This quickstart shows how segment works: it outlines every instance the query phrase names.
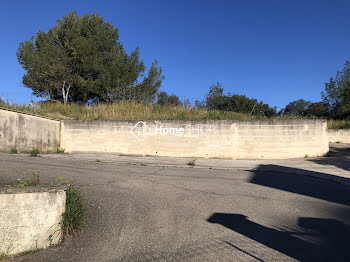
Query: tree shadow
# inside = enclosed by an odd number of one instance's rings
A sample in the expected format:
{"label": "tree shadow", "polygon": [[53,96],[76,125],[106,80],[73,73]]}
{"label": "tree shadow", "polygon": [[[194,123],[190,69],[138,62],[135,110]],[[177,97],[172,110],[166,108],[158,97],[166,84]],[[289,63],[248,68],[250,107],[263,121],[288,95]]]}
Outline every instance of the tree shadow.
{"label": "tree shadow", "polygon": [[344,170],[349,171],[350,171],[350,149],[349,145],[339,144],[332,144],[334,145],[330,145],[330,150],[327,156],[308,160],[318,164],[335,166]]}
{"label": "tree shadow", "polygon": [[350,187],[325,179],[320,179],[316,177],[325,178],[332,178],[332,175],[324,173],[295,168],[273,165],[260,165],[254,172],[253,176],[249,182],[255,184],[285,191],[297,194],[308,196],[348,206],[350,206]]}
{"label": "tree shadow", "polygon": [[[308,218],[300,217],[297,224],[305,231],[300,232],[295,230],[285,231],[267,227],[251,221],[245,216],[241,214],[215,213],[206,221],[212,223],[216,223],[243,235],[292,258],[302,261],[350,261],[350,251],[348,247],[348,238],[350,235],[350,227],[342,222],[334,219]],[[319,241],[313,242],[302,239],[301,237],[306,238],[311,237]]]}

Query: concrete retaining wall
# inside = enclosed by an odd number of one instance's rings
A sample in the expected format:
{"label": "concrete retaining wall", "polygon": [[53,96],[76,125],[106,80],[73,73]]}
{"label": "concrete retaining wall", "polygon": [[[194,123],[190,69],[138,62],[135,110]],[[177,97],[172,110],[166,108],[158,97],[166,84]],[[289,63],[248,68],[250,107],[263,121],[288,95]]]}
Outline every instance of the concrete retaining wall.
{"label": "concrete retaining wall", "polygon": [[327,122],[323,120],[296,120],[282,121],[146,121],[142,122],[132,121],[65,121],[62,126],[61,147],[65,148],[66,152],[108,152],[126,154],[186,157],[221,158],[244,159],[278,159],[311,156],[320,156],[328,152]]}
{"label": "concrete retaining wall", "polygon": [[39,152],[54,151],[59,148],[60,140],[60,121],[57,121],[11,111],[0,109],[0,151],[5,152],[9,152],[12,148],[16,148],[20,151],[31,151],[33,147],[37,147],[41,150]]}
{"label": "concrete retaining wall", "polygon": [[52,189],[22,188],[10,188],[6,189],[0,189],[0,253],[15,254],[26,251],[49,247],[50,244],[57,244],[61,237],[61,229],[60,224],[62,216],[65,210],[66,196],[64,189]]}
{"label": "concrete retaining wall", "polygon": [[[54,151],[58,148],[63,148],[68,152],[105,152],[142,155],[189,157],[248,159],[277,159],[310,156],[319,156],[328,152],[328,144],[327,123],[323,120],[255,121],[129,121],[58,121],[0,109],[0,151],[8,153],[13,146],[21,151],[30,151],[34,147],[38,147],[41,152]],[[347,141],[335,138],[334,141]]]}
{"label": "concrete retaining wall", "polygon": [[328,130],[328,134],[329,142],[332,143],[350,143],[350,130],[336,130],[330,129]]}

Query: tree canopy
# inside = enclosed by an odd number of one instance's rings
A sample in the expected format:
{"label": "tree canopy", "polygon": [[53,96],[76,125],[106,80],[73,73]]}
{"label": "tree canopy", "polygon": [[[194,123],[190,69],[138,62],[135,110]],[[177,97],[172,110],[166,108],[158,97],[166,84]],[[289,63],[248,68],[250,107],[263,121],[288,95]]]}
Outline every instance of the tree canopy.
{"label": "tree canopy", "polygon": [[169,95],[164,91],[163,91],[158,94],[158,95],[156,103],[160,105],[177,106],[181,106],[182,104],[178,96],[174,94]]}
{"label": "tree canopy", "polygon": [[335,77],[331,77],[329,81],[325,85],[325,89],[322,95],[324,103],[329,104],[329,112],[332,117],[337,118],[345,118],[349,119],[350,115],[350,61],[346,61],[343,69],[337,72]]}
{"label": "tree canopy", "polygon": [[86,14],[80,17],[76,12],[70,12],[61,19],[57,20],[57,24],[46,32],[40,31],[28,41],[21,42],[17,54],[18,61],[24,69],[23,84],[33,90],[34,95],[51,100],[61,101],[65,103],[72,102],[84,104],[89,101],[96,102],[100,101],[109,102],[128,100],[132,100],[143,103],[148,103],[154,100],[163,80],[162,69],[158,66],[157,61],[153,62],[146,75],[144,63],[140,59],[138,46],[129,56],[119,41],[118,29],[114,27],[97,14]]}
{"label": "tree canopy", "polygon": [[305,101],[304,99],[301,99],[291,102],[284,108],[283,113],[284,115],[297,116],[302,116],[306,115],[306,111],[311,104],[312,104],[311,101]]}
{"label": "tree canopy", "polygon": [[208,110],[215,110],[232,111],[242,113],[247,113],[257,115],[261,115],[269,117],[276,115],[276,108],[273,108],[268,105],[258,101],[255,99],[251,99],[243,95],[233,94],[233,95],[229,93],[225,95],[222,88],[220,83],[211,86],[207,95],[205,101],[202,102],[196,101],[196,107],[204,107]]}

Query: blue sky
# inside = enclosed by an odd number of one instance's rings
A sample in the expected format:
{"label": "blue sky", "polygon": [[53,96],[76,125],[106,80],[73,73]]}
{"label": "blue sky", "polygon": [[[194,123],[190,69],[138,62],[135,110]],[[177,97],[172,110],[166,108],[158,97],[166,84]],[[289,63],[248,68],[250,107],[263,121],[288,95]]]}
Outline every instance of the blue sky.
{"label": "blue sky", "polygon": [[0,67],[1,76],[0,95],[11,102],[30,102],[32,92],[21,84],[21,78],[24,72],[18,63],[16,53],[20,42],[28,39],[40,29],[46,31],[56,24],[56,20],[60,18],[69,11],[76,10],[80,16],[85,13],[98,13],[119,29],[120,40],[128,52],[139,46],[141,56],[148,68],[154,59],[158,60],[166,77],[161,89],[179,95],[180,99],[201,100],[208,91],[211,84],[220,82],[226,92],[242,94],[261,100],[272,105],[282,107],[291,101],[302,98],[313,101],[319,101],[326,81],[343,67],[344,62],[350,59],[350,14],[350,1],[328,0],[286,1],[236,0],[182,0],[106,1],[102,0],[56,1],[14,1],[2,0],[1,4],[0,29],[1,36],[0,49],[1,60]]}

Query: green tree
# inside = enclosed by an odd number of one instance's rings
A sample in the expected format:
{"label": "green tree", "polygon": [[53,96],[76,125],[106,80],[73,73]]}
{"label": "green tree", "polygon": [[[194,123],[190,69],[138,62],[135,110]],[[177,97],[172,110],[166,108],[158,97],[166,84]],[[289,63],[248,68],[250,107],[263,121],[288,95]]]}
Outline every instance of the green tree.
{"label": "green tree", "polygon": [[250,114],[261,115],[269,117],[276,115],[276,108],[272,108],[267,104],[260,102],[255,99],[251,99],[245,96],[246,95],[230,94],[224,95],[223,90],[220,83],[211,86],[209,92],[206,96],[205,102],[196,101],[196,107],[200,107],[205,106],[209,110],[214,110],[231,111]]}
{"label": "green tree", "polygon": [[218,81],[217,83],[210,86],[208,94],[206,96],[206,102],[205,100],[206,108],[209,110],[224,110],[228,111],[228,100],[226,96],[224,96],[223,92],[223,88],[222,88],[220,83]]}
{"label": "green tree", "polygon": [[168,102],[168,94],[164,91],[162,91],[158,94],[156,103],[163,106],[164,105]]}
{"label": "green tree", "polygon": [[301,99],[291,102],[284,108],[283,113],[284,115],[297,116],[302,116],[306,115],[306,111],[311,104],[311,102],[310,101],[306,101],[302,99]]}
{"label": "green tree", "polygon": [[323,117],[323,118],[328,116],[328,104],[327,104],[323,102],[317,102],[315,103],[311,103],[305,111],[305,114],[309,116]]}
{"label": "green tree", "polygon": [[57,25],[45,32],[40,31],[28,41],[21,42],[17,54],[18,60],[26,72],[22,79],[25,86],[32,89],[34,95],[51,100],[66,102],[75,102],[84,104],[89,100],[110,102],[126,100],[133,100],[146,103],[153,101],[164,77],[161,69],[155,60],[147,75],[140,79],[145,70],[144,62],[140,60],[138,47],[129,56],[119,41],[118,29],[114,27],[97,14],[86,14],[80,17],[74,12],[70,12],[61,19],[57,21]]}
{"label": "green tree", "polygon": [[341,71],[337,71],[335,78],[331,77],[329,82],[325,84],[325,89],[322,93],[323,102],[329,105],[329,112],[332,117],[337,118],[345,118],[349,119],[350,115],[350,61],[346,61],[344,67]]}
{"label": "green tree", "polygon": [[164,91],[163,91],[158,94],[158,95],[156,103],[160,105],[176,106],[180,106],[182,105],[181,101],[180,101],[178,96],[174,94],[169,95]]}

